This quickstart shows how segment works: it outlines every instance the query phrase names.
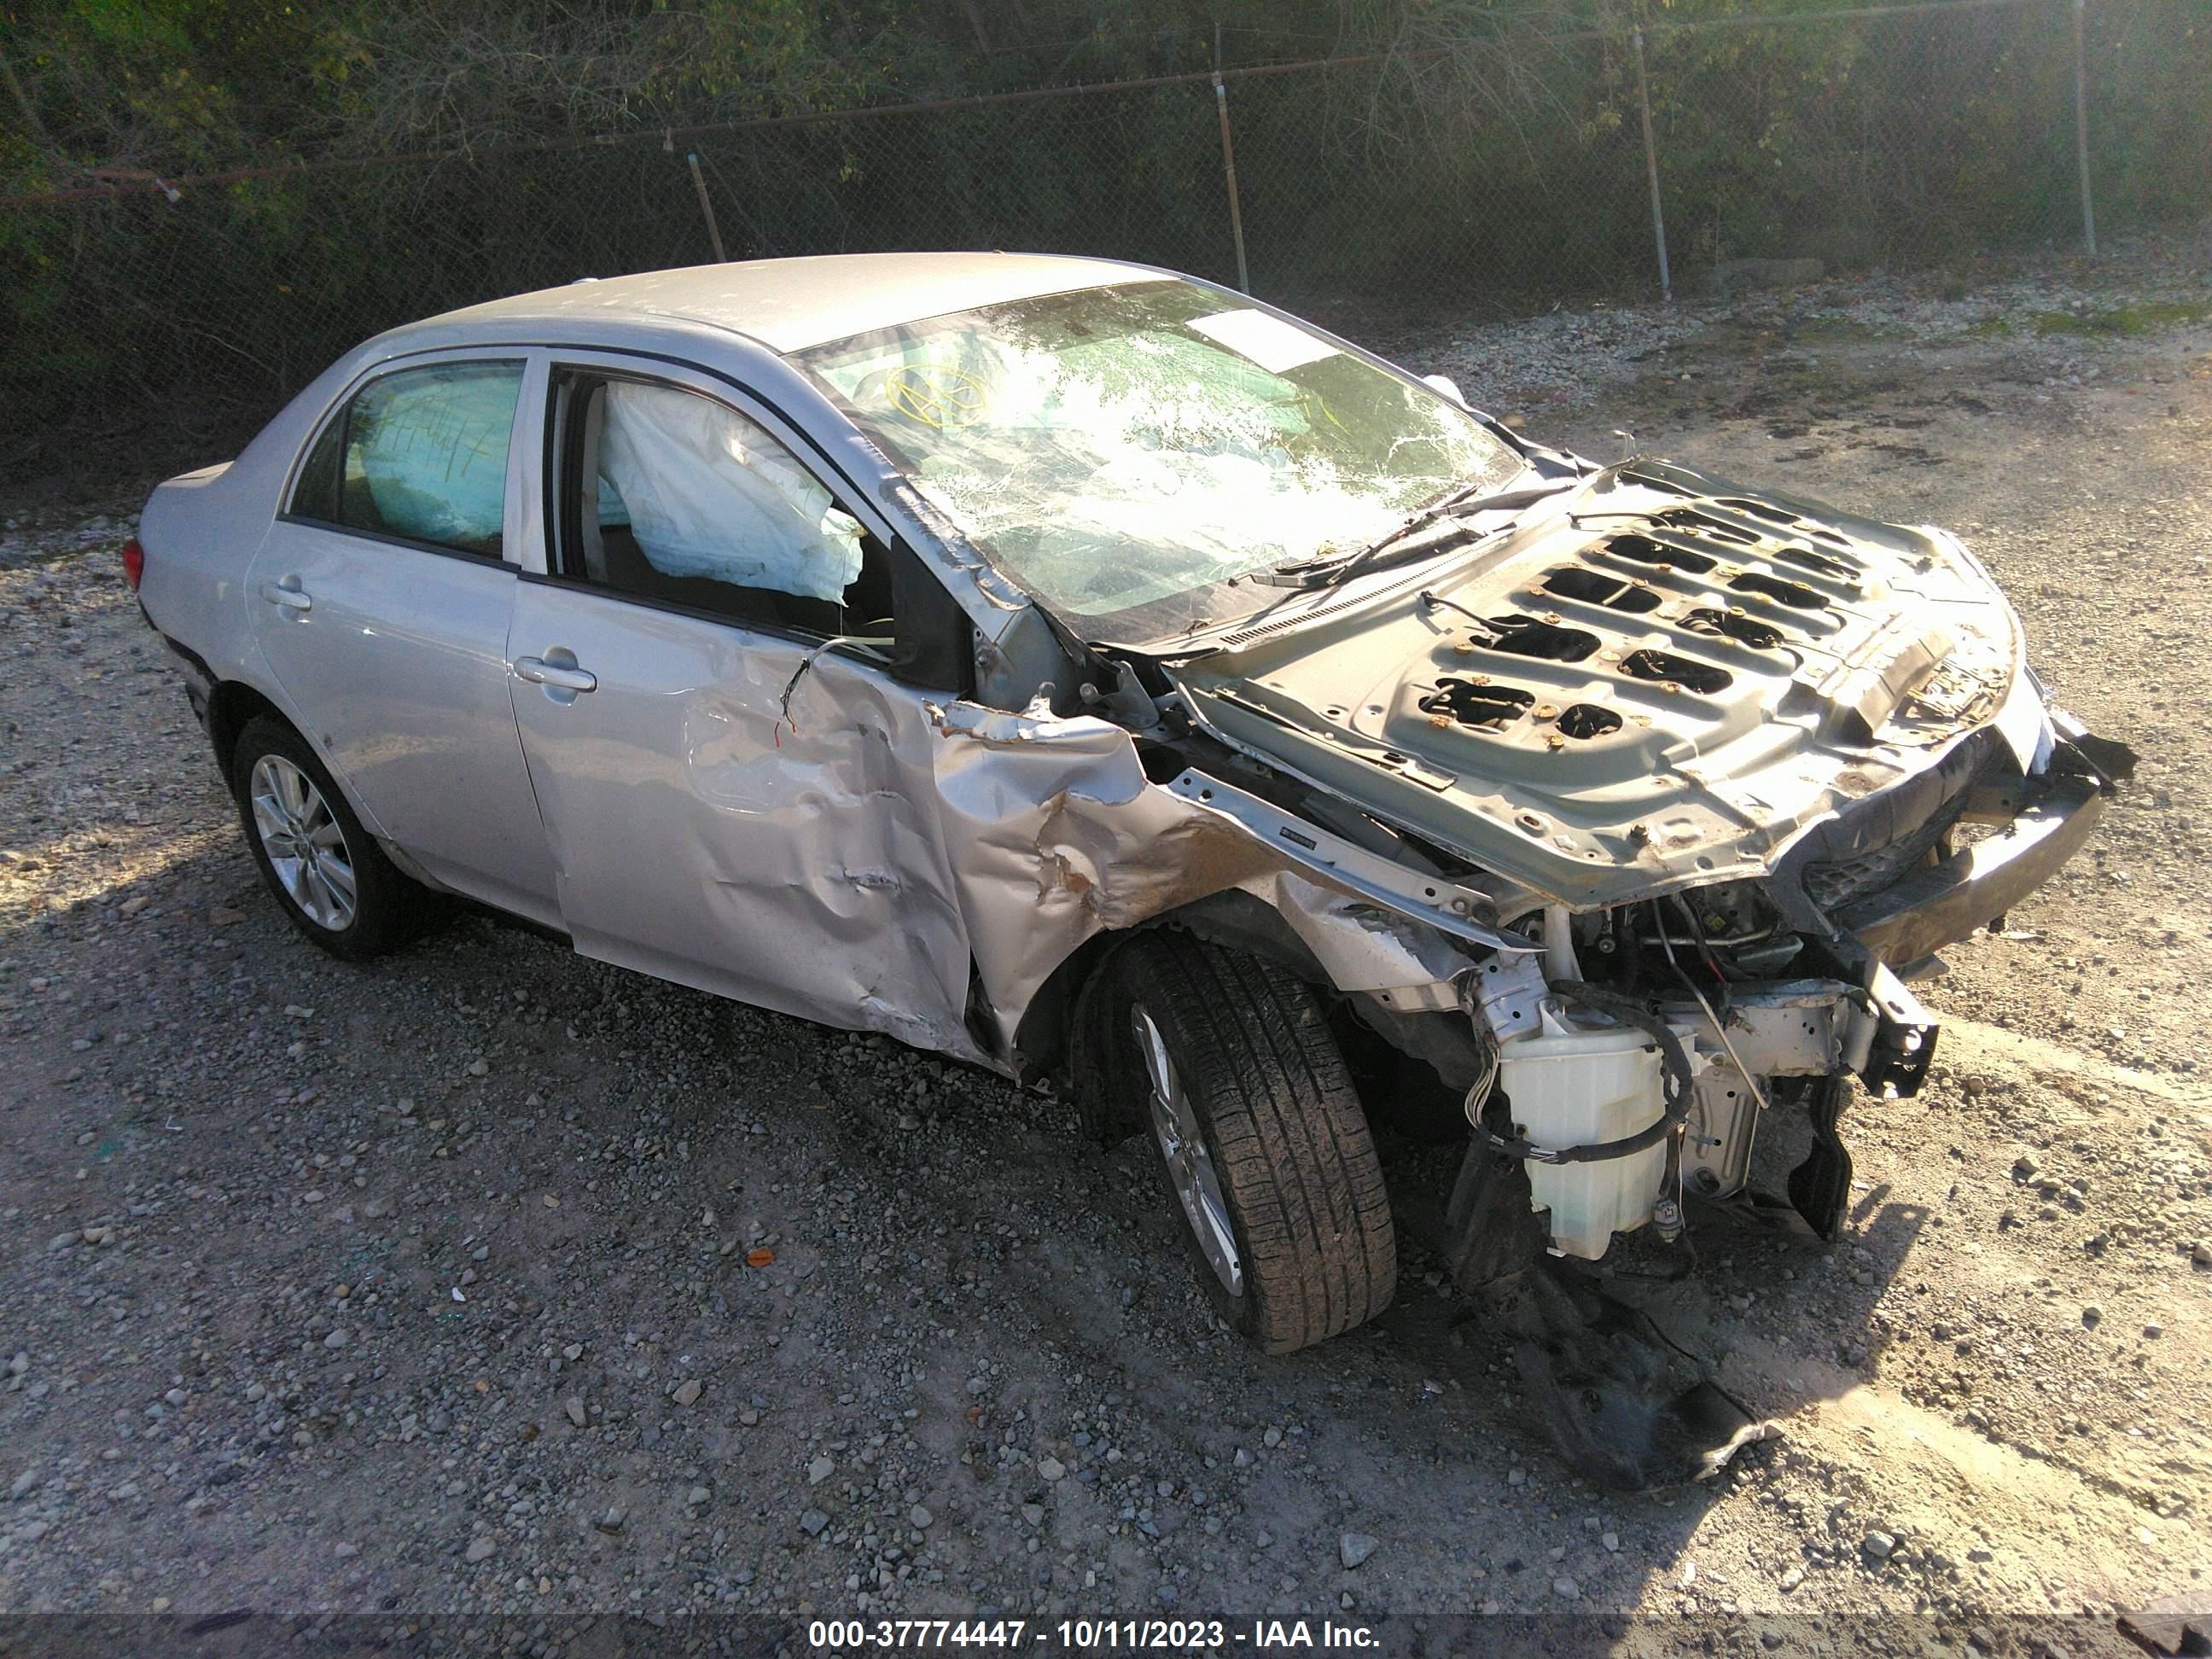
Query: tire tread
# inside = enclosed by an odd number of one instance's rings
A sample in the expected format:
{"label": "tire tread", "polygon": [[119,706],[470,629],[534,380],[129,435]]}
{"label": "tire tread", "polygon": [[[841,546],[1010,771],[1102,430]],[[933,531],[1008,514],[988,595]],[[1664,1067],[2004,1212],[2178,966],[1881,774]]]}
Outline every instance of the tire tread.
{"label": "tire tread", "polygon": [[1363,1322],[1389,1304],[1396,1280],[1395,1231],[1379,1161],[1352,1082],[1314,991],[1288,974],[1246,953],[1160,933],[1132,942],[1129,969],[1175,1030],[1177,1065],[1208,1128],[1213,1158],[1245,1246],[1247,1298],[1253,1305],[1245,1333],[1269,1352],[1310,1346]]}

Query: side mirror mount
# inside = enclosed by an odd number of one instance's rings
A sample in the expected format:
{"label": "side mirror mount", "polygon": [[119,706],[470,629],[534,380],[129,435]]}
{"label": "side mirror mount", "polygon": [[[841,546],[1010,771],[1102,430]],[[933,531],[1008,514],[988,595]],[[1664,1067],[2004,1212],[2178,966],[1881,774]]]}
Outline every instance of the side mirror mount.
{"label": "side mirror mount", "polygon": [[1457,382],[1449,376],[1433,374],[1421,376],[1422,383],[1437,392],[1463,410],[1470,408]]}

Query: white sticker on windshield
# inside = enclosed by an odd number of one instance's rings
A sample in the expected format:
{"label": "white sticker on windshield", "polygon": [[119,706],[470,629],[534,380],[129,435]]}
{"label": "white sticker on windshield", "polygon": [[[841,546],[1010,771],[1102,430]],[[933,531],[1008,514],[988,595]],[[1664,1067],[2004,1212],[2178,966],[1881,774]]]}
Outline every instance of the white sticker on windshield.
{"label": "white sticker on windshield", "polygon": [[1188,326],[1243,356],[1268,372],[1277,374],[1339,354],[1338,349],[1283,320],[1256,309],[1244,308],[1192,319]]}

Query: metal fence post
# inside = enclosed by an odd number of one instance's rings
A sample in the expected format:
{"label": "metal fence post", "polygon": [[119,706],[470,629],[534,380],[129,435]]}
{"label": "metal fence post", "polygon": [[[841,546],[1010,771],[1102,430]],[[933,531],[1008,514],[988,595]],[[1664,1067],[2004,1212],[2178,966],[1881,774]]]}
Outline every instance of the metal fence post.
{"label": "metal fence post", "polygon": [[1237,260],[1239,291],[1249,294],[1250,289],[1239,198],[1224,82],[1218,70],[1212,78],[1216,99],[1231,220]]}
{"label": "metal fence post", "polygon": [[1632,34],[1642,130],[1660,281],[1663,302],[1672,303],[1671,282],[1653,123],[1649,93],[1643,32],[1638,26]]}
{"label": "metal fence post", "polygon": [[2077,160],[2085,248],[2088,255],[2095,257],[2097,249],[2088,145],[2084,10],[2086,0],[2073,0],[2072,21]]}
{"label": "metal fence post", "polygon": [[697,153],[692,151],[687,157],[690,170],[708,233],[716,263],[726,263],[726,256],[709,197],[705,185]]}

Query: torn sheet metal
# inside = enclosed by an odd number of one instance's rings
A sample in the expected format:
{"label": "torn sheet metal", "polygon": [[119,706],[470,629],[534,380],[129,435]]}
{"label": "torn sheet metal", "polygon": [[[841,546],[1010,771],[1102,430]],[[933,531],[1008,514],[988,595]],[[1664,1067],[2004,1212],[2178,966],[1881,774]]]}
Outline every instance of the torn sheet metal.
{"label": "torn sheet metal", "polygon": [[[928,708],[938,735],[933,775],[959,912],[966,921],[977,969],[1007,1043],[1036,991],[1083,942],[1103,931],[1130,928],[1176,908],[1234,888],[1250,892],[1277,908],[1345,988],[1397,989],[1446,982],[1474,959],[1465,945],[1510,938],[1448,908],[1455,901],[1472,909],[1481,896],[1436,878],[1431,899],[1397,899],[1384,881],[1412,886],[1420,877],[1270,808],[1262,818],[1256,799],[1193,771],[1165,788],[1147,779],[1128,732],[1094,716],[1055,717],[1040,705],[1018,714],[958,702]],[[1298,842],[1263,831],[1297,825]]]}
{"label": "torn sheet metal", "polygon": [[1441,877],[1425,875],[1390,860],[1275,807],[1258,797],[1193,769],[1177,777],[1169,787],[1179,795],[1231,817],[1322,884],[1403,913],[1455,937],[1496,951],[1534,951],[1534,943],[1494,925],[1494,902],[1485,890]]}
{"label": "torn sheet metal", "polygon": [[[563,917],[583,953],[836,1026],[864,1029],[1006,1070],[1018,1023],[1042,985],[1087,939],[1236,888],[1273,904],[1352,988],[1421,989],[1468,966],[1466,951],[1414,919],[1390,914],[1289,842],[1271,844],[1237,818],[1147,780],[1128,732],[1099,719],[920,702],[867,663],[823,653],[784,708],[781,698],[803,647],[738,636],[678,616],[637,619],[637,638],[592,644],[599,690],[562,706],[526,687],[515,698],[532,774],[555,835]],[[590,599],[547,586],[526,596],[530,638],[572,635]],[[971,963],[995,1016],[996,1042],[980,1043],[964,1023]],[[678,915],[654,904],[674,868],[702,901]],[[660,910],[650,939],[635,922]]]}
{"label": "torn sheet metal", "polygon": [[1018,714],[957,702],[930,706],[933,776],[916,789],[935,793],[945,843],[952,849],[953,896],[968,927],[976,968],[1007,1046],[1030,998],[1071,952],[1099,930],[1131,925],[1187,898],[1221,890],[1268,866],[1244,838],[1151,785],[1127,732],[1094,717],[1055,718],[1041,709]]}
{"label": "torn sheet metal", "polygon": [[1540,958],[1529,953],[1499,953],[1485,962],[1474,984],[1474,995],[1493,1038],[1500,1043],[1537,1032],[1540,1023],[1540,1005],[1548,990]]}
{"label": "torn sheet metal", "polygon": [[1312,951],[1338,990],[1389,994],[1391,1006],[1402,1012],[1453,1009],[1459,1005],[1453,981],[1475,965],[1474,958],[1432,927],[1360,899],[1334,891],[1285,870],[1263,880],[1245,882],[1243,888],[1272,906]]}

